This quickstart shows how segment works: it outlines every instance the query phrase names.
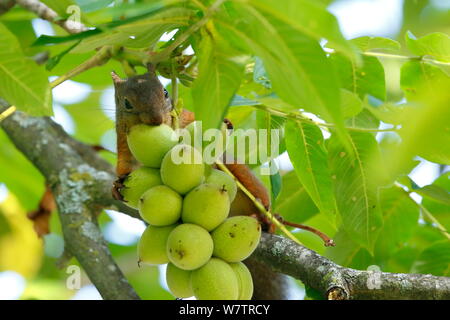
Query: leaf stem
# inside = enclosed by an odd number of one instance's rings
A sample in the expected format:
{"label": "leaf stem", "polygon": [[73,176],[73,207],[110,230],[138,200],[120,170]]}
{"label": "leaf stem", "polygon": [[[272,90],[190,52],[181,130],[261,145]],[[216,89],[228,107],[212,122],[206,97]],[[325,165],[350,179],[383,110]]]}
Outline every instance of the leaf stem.
{"label": "leaf stem", "polygon": [[392,54],[385,53],[379,52],[364,52],[363,55],[384,58],[400,59],[405,60],[417,60],[426,62],[438,65],[446,66],[450,66],[450,62],[446,62],[440,61],[434,59],[428,58],[421,56],[408,56]]}
{"label": "leaf stem", "polygon": [[[336,125],[329,123],[324,123],[313,120],[304,115],[299,112],[289,112],[289,113],[263,105],[253,105],[252,107],[259,109],[274,115],[302,122],[307,122],[321,127],[332,128]],[[365,132],[389,132],[396,131],[399,130],[395,128],[379,129],[364,128],[352,127],[345,127],[348,131]]]}
{"label": "leaf stem", "polygon": [[254,195],[239,181],[238,181],[227,167],[219,160],[217,159],[216,164],[220,169],[228,174],[234,178],[238,186],[251,201],[252,201],[259,211],[267,217],[273,223],[289,238],[298,244],[303,245],[290,231],[286,229],[286,228],[270,211],[266,209],[262,203],[256,199]]}
{"label": "leaf stem", "polygon": [[175,63],[173,60],[171,63],[171,77],[172,95],[172,102],[176,110],[177,108],[178,110],[178,85],[175,67]]}

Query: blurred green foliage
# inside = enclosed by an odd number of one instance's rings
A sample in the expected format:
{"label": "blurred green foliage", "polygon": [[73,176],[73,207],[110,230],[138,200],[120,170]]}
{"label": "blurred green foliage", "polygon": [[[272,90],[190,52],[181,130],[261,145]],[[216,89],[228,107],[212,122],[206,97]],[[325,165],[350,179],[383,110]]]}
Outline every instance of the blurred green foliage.
{"label": "blurred green foliage", "polygon": [[[281,151],[287,150],[295,170],[262,180],[272,192],[274,210],[288,220],[317,228],[334,239],[337,247],[325,248],[318,237],[304,231],[292,230],[305,245],[343,265],[363,270],[377,264],[383,271],[428,273],[450,276],[450,191],[448,167],[450,163],[450,11],[434,6],[434,1],[404,0],[402,27],[396,39],[369,37],[347,40],[342,36],[336,18],[324,7],[334,1],[294,0],[262,0],[234,1],[230,0],[199,30],[190,35],[182,48],[192,47],[194,56],[186,66],[175,68],[182,49],[161,63],[159,71],[165,75],[179,78],[179,105],[195,112],[207,127],[218,127],[224,115],[230,119],[236,128],[280,129]],[[81,21],[97,31],[70,37],[61,27],[52,25],[55,36],[36,38],[31,21],[34,15],[17,6],[0,16],[0,95],[21,110],[34,115],[53,115],[48,77],[63,75],[94,55],[98,47],[108,45],[142,52],[149,49],[163,49],[201,19],[214,1],[153,0],[125,1],[45,0],[46,4],[55,10],[61,18],[68,18],[66,7],[74,3],[80,7]],[[12,144],[4,132],[0,131],[0,182],[6,185],[10,196],[0,204],[0,271],[15,270],[28,279],[23,299],[69,299],[75,294],[64,285],[68,274],[55,266],[57,259],[51,251],[62,247],[62,235],[56,213],[51,216],[50,225],[53,237],[37,238],[24,212],[35,209],[44,190],[44,178]],[[115,70],[122,75],[123,56],[77,75],[73,80],[90,86],[91,92],[82,102],[62,105],[75,125],[73,136],[83,142],[110,148],[114,137],[114,123],[108,116],[114,114],[114,105],[105,105],[102,95],[112,84],[109,71]],[[136,244],[120,245],[110,242],[111,252],[137,292],[143,299],[173,299],[160,280],[160,270],[155,267],[136,267]],[[417,166],[416,156],[441,165],[441,176],[428,186],[420,188],[405,177]],[[33,62],[33,56],[45,52],[51,57],[51,69]],[[112,222],[104,212],[99,218],[102,229]],[[173,39],[159,41],[162,34],[178,29]],[[104,150],[101,155],[114,164],[116,155]],[[378,129],[387,127],[396,129],[389,133],[380,133]],[[317,298],[315,292],[307,288],[308,298]],[[145,71],[142,65],[136,65],[138,73]],[[82,284],[90,281],[83,275]],[[422,195],[422,201],[411,195]]]}

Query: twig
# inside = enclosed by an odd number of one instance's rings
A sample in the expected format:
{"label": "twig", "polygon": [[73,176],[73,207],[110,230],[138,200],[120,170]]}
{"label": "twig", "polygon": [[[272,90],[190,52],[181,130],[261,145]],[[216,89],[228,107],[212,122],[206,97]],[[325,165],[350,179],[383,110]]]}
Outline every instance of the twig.
{"label": "twig", "polygon": [[73,34],[79,33],[88,29],[83,23],[72,20],[61,20],[57,13],[46,5],[36,0],[16,0],[16,3],[29,11],[34,13],[41,18],[48,21],[56,24],[60,26],[68,32],[68,33]]}
{"label": "twig", "polygon": [[0,122],[2,121],[12,114],[16,111],[16,107],[15,106],[11,106],[9,107],[4,111],[0,113]]}
{"label": "twig", "polygon": [[324,245],[328,247],[329,246],[335,246],[335,242],[329,237],[324,233],[312,227],[301,224],[293,223],[295,222],[290,222],[285,220],[279,215],[277,215],[277,217],[280,221],[282,224],[290,226],[296,228],[305,230],[315,234],[321,238],[324,242]]}

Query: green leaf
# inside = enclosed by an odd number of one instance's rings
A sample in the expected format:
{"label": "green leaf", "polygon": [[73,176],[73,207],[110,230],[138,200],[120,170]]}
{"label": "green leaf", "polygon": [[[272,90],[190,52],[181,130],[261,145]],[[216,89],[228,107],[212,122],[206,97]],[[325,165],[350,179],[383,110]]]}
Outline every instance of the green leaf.
{"label": "green leaf", "polygon": [[57,12],[59,16],[66,16],[67,14],[66,9],[71,5],[78,3],[72,0],[43,0],[40,2],[42,2],[52,9],[56,12]]}
{"label": "green leaf", "polygon": [[411,199],[406,191],[398,187],[395,186],[388,189],[381,189],[380,201],[383,217],[383,226],[378,237],[375,248],[375,254],[378,259],[382,258],[386,259],[390,256],[397,250],[404,245],[404,243],[410,239],[414,231],[418,226],[418,222],[420,213],[417,204]]}
{"label": "green leaf", "polygon": [[[340,107],[340,96],[337,78],[329,61],[320,45],[314,40],[298,31],[295,26],[286,21],[280,20],[276,13],[260,12],[247,4],[239,3],[236,7],[237,16],[229,17],[225,20],[219,20],[221,34],[245,52],[253,52],[262,59],[272,84],[273,89],[280,98],[292,106],[300,106],[307,111],[315,113],[336,124],[341,136],[345,137],[343,126],[343,119]],[[266,41],[269,33],[271,41]]]}
{"label": "green leaf", "polygon": [[[438,194],[422,194],[424,197],[422,201],[422,205],[441,223],[446,230],[450,230],[450,206],[448,203],[448,193],[450,189],[450,172],[446,172],[436,179],[431,186],[438,188],[440,190]],[[445,197],[442,193],[446,193]],[[414,190],[415,193],[419,190]]]}
{"label": "green leaf", "polygon": [[84,39],[98,34],[103,32],[99,29],[93,29],[74,34],[73,34],[66,36],[53,36],[43,35],[39,36],[36,40],[32,45],[35,46],[40,46],[52,44],[58,44],[76,40]]}
{"label": "green leaf", "polygon": [[300,223],[305,221],[317,214],[319,211],[305,189],[300,183],[296,174],[294,171],[290,171],[282,176],[282,186],[281,191],[274,204],[274,212],[278,213],[285,219],[289,221]]}
{"label": "green leaf", "polygon": [[[436,80],[425,77],[423,83],[417,84],[414,99],[416,103],[416,108],[409,108],[404,120],[402,128],[399,132],[403,141],[394,158],[391,160],[394,173],[397,169],[401,169],[404,162],[416,155],[418,155],[430,161],[443,164],[450,164],[450,131],[450,125],[448,119],[450,119],[450,109],[447,102],[450,101],[450,78],[444,75]],[[405,66],[402,70],[402,79],[405,71]],[[408,78],[413,79],[409,75]]]}
{"label": "green leaf", "polygon": [[[114,127],[114,121],[108,118],[103,110],[99,106],[101,96],[104,92],[104,87],[94,87],[93,92],[83,101],[79,103],[65,106],[66,111],[69,113],[75,123],[75,130],[74,137],[83,142],[92,145],[100,145],[102,142],[102,137],[108,130],[112,130]],[[115,111],[113,105],[109,108],[104,107],[110,113],[108,114],[113,115]]]}
{"label": "green leaf", "polygon": [[325,256],[330,259],[334,262],[345,267],[351,266],[353,260],[357,254],[361,250],[361,246],[353,241],[353,238],[341,227],[336,233],[333,238],[336,245],[335,247],[330,247],[326,248],[325,252]]}
{"label": "green leaf", "polygon": [[380,37],[362,36],[364,37],[359,37],[351,40],[351,42],[357,46],[362,52],[370,51],[375,49],[380,50],[399,51],[401,47],[400,43],[392,39]]}
{"label": "green leaf", "polygon": [[366,56],[362,56],[362,65],[360,66],[354,61],[340,54],[331,54],[331,60],[337,71],[340,78],[341,83],[344,88],[358,95],[362,100],[368,94],[380,100],[385,100],[386,96],[385,77],[384,68],[376,57]]}
{"label": "green leaf", "polygon": [[412,270],[413,273],[431,274],[437,276],[450,276],[450,243],[448,240],[444,240],[444,241],[436,243],[432,245],[422,252],[418,259],[414,264]]}
{"label": "green leaf", "polygon": [[436,185],[431,184],[433,185],[427,185],[419,189],[413,191],[423,196],[443,204],[448,205],[450,206],[450,195],[449,191],[442,188]]}
{"label": "green leaf", "polygon": [[325,300],[325,299],[322,293],[315,289],[306,285],[305,286],[305,300]]}
{"label": "green leaf", "polygon": [[379,204],[378,189],[380,180],[376,177],[381,173],[375,170],[375,165],[379,166],[381,162],[377,143],[372,134],[368,133],[352,132],[350,135],[353,154],[348,153],[335,136],[331,136],[328,147],[331,172],[334,183],[336,200],[340,215],[342,218],[342,226],[346,231],[356,242],[372,252],[377,235],[382,225],[382,218]]}
{"label": "green leaf", "polygon": [[9,191],[16,195],[23,207],[27,210],[35,210],[40,198],[41,198],[45,188],[45,182],[43,177],[36,167],[13,145],[4,131],[0,129],[0,168],[9,168],[6,170],[2,170],[0,182],[5,184]]}
{"label": "green leaf", "polygon": [[[277,173],[270,175],[271,191],[272,204],[273,203],[275,203],[276,199],[278,196],[281,190],[282,184],[282,180],[280,175],[279,172],[275,172]],[[271,165],[276,165],[276,163],[272,163]]]}
{"label": "green leaf", "polygon": [[436,85],[445,85],[445,83],[450,78],[439,68],[426,62],[420,61],[409,61],[404,64],[401,69],[401,75],[400,84],[402,89],[405,93],[406,97],[409,101],[417,100],[422,94],[423,90],[431,91],[435,90]]}
{"label": "green leaf", "polygon": [[260,58],[256,57],[255,60],[255,64],[253,74],[253,78],[254,82],[258,83],[264,86],[265,88],[270,89],[272,88],[271,82],[264,67],[263,62]]}
{"label": "green leaf", "polygon": [[259,102],[254,100],[248,99],[239,95],[234,95],[234,96],[231,102],[230,103],[230,107],[237,106],[249,106],[258,105],[261,103]]}
{"label": "green leaf", "polygon": [[327,162],[327,153],[324,147],[324,141],[321,130],[316,125],[289,120],[286,125],[286,144],[289,156],[300,181],[320,211],[332,217],[335,212],[335,203],[333,191],[333,185]]}
{"label": "green leaf", "polygon": [[10,104],[15,105],[18,109],[37,116],[44,115],[52,115],[51,98],[51,93],[48,82],[47,75],[44,70],[33,61],[24,55],[17,39],[4,25],[0,23],[0,96],[7,100]]}
{"label": "green leaf", "polygon": [[[293,228],[293,233],[296,237],[303,244],[308,248],[322,255],[325,253],[327,247],[325,247],[323,239],[317,235],[307,230]],[[315,215],[302,223],[307,226],[311,227],[322,232],[331,238],[334,238],[336,231],[335,223],[329,219],[329,216],[320,213]]]}
{"label": "green leaf", "polygon": [[364,107],[378,119],[386,123],[397,125],[404,123],[406,113],[408,108],[412,107],[405,104],[397,105],[390,103],[385,103],[378,106],[373,106],[365,102]]}
{"label": "green leaf", "polygon": [[438,60],[446,62],[450,62],[450,38],[447,34],[438,32],[429,34],[418,39],[409,31],[405,34],[405,40],[409,50],[413,53],[420,56],[427,55],[431,56]]}
{"label": "green leaf", "polygon": [[132,48],[147,48],[157,42],[164,32],[173,30],[184,26],[188,26],[193,14],[192,10],[184,8],[170,6],[161,8],[160,3],[155,5],[147,12],[135,17],[131,17],[125,20],[114,21],[108,24],[99,27],[106,31],[96,35],[85,38],[72,52],[79,53],[88,52],[104,45],[119,45]]}
{"label": "green leaf", "polygon": [[226,114],[231,101],[235,93],[238,89],[244,73],[244,64],[229,53],[230,49],[219,43],[218,39],[212,39],[206,35],[202,41],[199,56],[199,75],[192,88],[192,95],[195,102],[194,108],[197,120],[203,121],[202,126],[204,130],[211,128],[218,128]]}
{"label": "green leaf", "polygon": [[272,15],[281,21],[291,26],[300,33],[308,36],[319,41],[325,38],[336,50],[353,59],[357,59],[356,52],[350,42],[345,39],[341,33],[337,19],[327,10],[326,6],[315,0],[285,0],[281,1],[275,0],[251,0],[249,3],[259,10],[263,15]]}
{"label": "green leaf", "polygon": [[94,11],[105,8],[106,7],[111,4],[115,0],[99,0],[95,1],[87,0],[77,0],[77,3],[80,7],[82,11],[86,13]]}
{"label": "green leaf", "polygon": [[[235,129],[229,139],[230,142],[227,148],[227,155],[232,155],[237,160],[245,163],[252,168],[263,164],[277,157],[285,151],[282,128],[285,122],[284,118],[272,115],[264,111],[248,107],[231,107],[227,118],[232,122]],[[245,146],[245,154],[242,154],[238,146]],[[259,130],[265,130],[268,135],[262,134],[265,132]]]}
{"label": "green leaf", "polygon": [[363,103],[359,97],[354,93],[350,91],[345,89],[341,89],[341,102],[343,113],[344,118],[350,118],[357,115],[357,114],[361,112],[363,107]]}
{"label": "green leaf", "polygon": [[380,121],[371,113],[367,110],[363,109],[360,113],[353,117],[348,119],[346,119],[345,123],[348,128],[356,128],[371,129],[375,129],[379,128],[380,124]]}
{"label": "green leaf", "polygon": [[58,54],[54,56],[47,60],[46,67],[47,70],[49,71],[53,69],[61,60],[66,54],[67,54],[75,47],[79,44],[81,40],[77,41],[79,42],[76,42]]}

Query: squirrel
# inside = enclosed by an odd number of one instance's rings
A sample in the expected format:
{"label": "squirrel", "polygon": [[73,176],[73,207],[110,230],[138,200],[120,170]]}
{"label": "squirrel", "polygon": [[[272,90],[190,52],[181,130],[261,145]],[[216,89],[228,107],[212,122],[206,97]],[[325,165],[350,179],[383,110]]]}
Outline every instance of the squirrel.
{"label": "squirrel", "polygon": [[[138,165],[131,153],[127,143],[127,134],[132,126],[139,124],[158,125],[163,124],[172,125],[174,120],[171,114],[173,107],[169,94],[158,79],[154,65],[147,64],[148,72],[142,75],[133,76],[122,80],[114,71],[112,75],[115,91],[117,145],[117,162],[116,171],[118,178],[113,186],[112,192],[114,197],[119,200],[123,200],[119,190],[123,187],[123,181]],[[253,299],[261,300],[272,299],[285,299],[288,294],[288,280],[286,276],[274,272],[263,264],[249,257],[245,262],[252,274],[254,282],[254,294]],[[235,163],[226,163],[227,168],[232,172],[236,179],[242,183],[266,208],[270,208],[270,198],[266,189],[262,183],[251,171],[246,165]],[[230,215],[248,215],[259,216],[258,210],[254,204],[243,192],[239,190],[235,199],[231,204]],[[183,128],[195,120],[194,113],[183,109],[179,116],[178,127]],[[270,221],[262,219],[263,230],[272,231]]]}

